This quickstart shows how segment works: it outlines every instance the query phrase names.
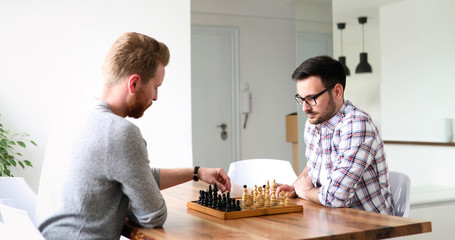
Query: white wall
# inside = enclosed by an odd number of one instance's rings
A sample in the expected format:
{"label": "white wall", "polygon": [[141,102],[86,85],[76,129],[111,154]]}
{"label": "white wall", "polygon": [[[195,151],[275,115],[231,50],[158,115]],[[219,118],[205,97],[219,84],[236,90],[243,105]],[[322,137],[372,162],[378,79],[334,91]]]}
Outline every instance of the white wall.
{"label": "white wall", "polygon": [[[342,31],[343,37],[343,55],[346,56],[346,64],[352,74],[346,78],[345,99],[349,100],[355,105],[370,114],[377,127],[381,130],[381,117],[380,88],[381,78],[379,24],[379,8],[362,8],[363,1],[356,1],[353,7],[358,13],[351,11],[345,12],[346,4],[345,0],[333,0],[332,4],[333,12],[333,27],[334,58],[338,59],[341,54],[341,36],[336,24],[340,22],[346,23],[346,28]],[[373,69],[372,73],[355,73],[355,69],[361,60],[359,56],[362,51],[362,25],[358,23],[358,17],[367,16],[367,22],[364,26],[364,41],[365,50],[368,54],[368,61]]]}
{"label": "white wall", "polygon": [[[28,146],[25,155],[35,166],[30,169],[14,171],[16,176],[24,176],[33,189],[37,192],[41,167],[48,134],[54,122],[61,112],[79,100],[90,97],[97,93],[100,79],[100,67],[107,51],[116,38],[126,31],[136,31],[152,36],[167,44],[171,52],[171,60],[166,70],[165,81],[159,92],[159,100],[145,115],[141,120],[136,121],[148,143],[149,155],[153,165],[161,167],[188,166],[192,165],[191,135],[190,61],[190,1],[173,0],[135,1],[113,1],[109,0],[87,1],[74,0],[64,1],[42,0],[19,0],[15,1],[2,1],[0,9],[0,73],[0,120],[9,129],[26,132],[38,143],[38,147]],[[177,145],[180,151],[174,151]]]}
{"label": "white wall", "polygon": [[[383,73],[382,89],[383,93],[381,98],[384,129],[383,134],[391,140],[443,141],[443,131],[441,119],[446,118],[455,118],[455,110],[451,96],[455,87],[455,78],[453,74],[455,49],[455,28],[452,27],[455,22],[455,2],[451,0],[408,0],[385,6],[381,10],[381,42]],[[406,9],[406,17],[402,17],[403,9]],[[431,11],[427,8],[431,5]]]}
{"label": "white wall", "polygon": [[291,75],[296,65],[294,4],[293,0],[280,1],[272,0],[251,0],[247,1],[239,0],[232,1],[214,0],[191,0],[191,23],[201,25],[226,26],[237,27],[239,31],[239,75],[240,83],[248,83],[252,94],[252,112],[249,117],[246,129],[241,128],[240,159],[253,158],[274,158],[288,160],[292,160],[292,150],[291,143],[286,143],[285,128],[285,115],[297,111],[293,97],[295,90],[295,84],[291,79]]}
{"label": "white wall", "polygon": [[[408,0],[385,6],[381,8],[381,46],[383,71],[382,90],[383,136],[387,140],[441,141],[442,129],[441,118],[455,116],[455,110],[450,99],[455,83],[452,71],[455,61],[453,57],[455,53],[455,31],[451,26],[455,21],[455,16],[452,11],[455,7],[455,2],[448,0]],[[389,158],[396,167],[408,172],[418,185],[450,185],[455,186],[455,182],[450,180],[451,170],[455,165],[455,148],[451,147],[406,146],[400,147],[390,145]],[[409,161],[418,162],[413,169],[407,168]],[[404,18],[400,16],[403,11],[407,12],[408,17]],[[428,5],[432,5],[431,14],[428,14]]]}

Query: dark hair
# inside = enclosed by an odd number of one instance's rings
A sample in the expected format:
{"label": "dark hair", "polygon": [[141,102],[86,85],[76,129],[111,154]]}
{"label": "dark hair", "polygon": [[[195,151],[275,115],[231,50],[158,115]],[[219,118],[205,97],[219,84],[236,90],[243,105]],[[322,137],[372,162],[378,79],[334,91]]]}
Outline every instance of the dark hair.
{"label": "dark hair", "polygon": [[335,85],[338,83],[342,85],[343,89],[345,89],[346,75],[342,64],[338,61],[328,56],[315,56],[317,57],[310,58],[304,61],[300,66],[296,68],[292,75],[292,79],[296,81],[302,80],[311,76],[317,76],[321,78],[323,86],[327,88]]}

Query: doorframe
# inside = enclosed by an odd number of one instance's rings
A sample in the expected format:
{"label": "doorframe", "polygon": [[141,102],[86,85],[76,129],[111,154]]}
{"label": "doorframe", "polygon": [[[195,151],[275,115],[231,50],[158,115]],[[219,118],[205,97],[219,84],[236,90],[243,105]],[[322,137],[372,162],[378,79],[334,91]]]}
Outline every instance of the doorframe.
{"label": "doorframe", "polygon": [[231,74],[231,120],[233,125],[232,128],[232,153],[233,159],[231,159],[231,162],[238,161],[240,160],[240,105],[239,94],[240,90],[239,71],[239,67],[238,32],[238,28],[234,27],[218,26],[214,26],[191,24],[191,32],[197,33],[203,35],[209,35],[228,36],[231,44],[230,48],[231,60],[232,58],[231,67],[232,65]]}

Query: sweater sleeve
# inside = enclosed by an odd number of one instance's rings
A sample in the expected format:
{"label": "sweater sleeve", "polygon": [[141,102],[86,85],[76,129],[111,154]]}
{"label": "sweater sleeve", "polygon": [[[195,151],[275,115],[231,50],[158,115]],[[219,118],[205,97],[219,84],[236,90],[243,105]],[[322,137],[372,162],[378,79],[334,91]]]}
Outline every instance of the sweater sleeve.
{"label": "sweater sleeve", "polygon": [[150,169],[146,145],[144,140],[138,128],[131,123],[120,130],[122,131],[112,131],[113,134],[119,134],[122,136],[111,136],[112,142],[109,147],[108,153],[111,159],[110,167],[111,177],[120,183],[123,193],[130,199],[130,212],[129,219],[134,222],[144,227],[161,227],[165,222],[167,215],[167,210],[165,202],[159,188],[159,169]]}

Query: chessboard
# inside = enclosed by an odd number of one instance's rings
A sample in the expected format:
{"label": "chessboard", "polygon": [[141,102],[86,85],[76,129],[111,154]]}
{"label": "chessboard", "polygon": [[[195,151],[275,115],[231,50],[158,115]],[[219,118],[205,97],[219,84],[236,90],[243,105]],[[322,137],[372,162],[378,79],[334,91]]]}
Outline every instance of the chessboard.
{"label": "chessboard", "polygon": [[280,192],[279,198],[276,197],[276,185],[274,180],[271,189],[268,181],[266,185],[258,187],[256,185],[250,194],[245,184],[242,198],[231,198],[229,192],[221,195],[218,191],[216,184],[214,186],[210,185],[208,190],[200,190],[199,194],[200,194],[198,201],[191,201],[187,203],[187,207],[189,208],[224,220],[258,216],[297,212],[303,212],[303,206],[290,203],[289,193]]}

